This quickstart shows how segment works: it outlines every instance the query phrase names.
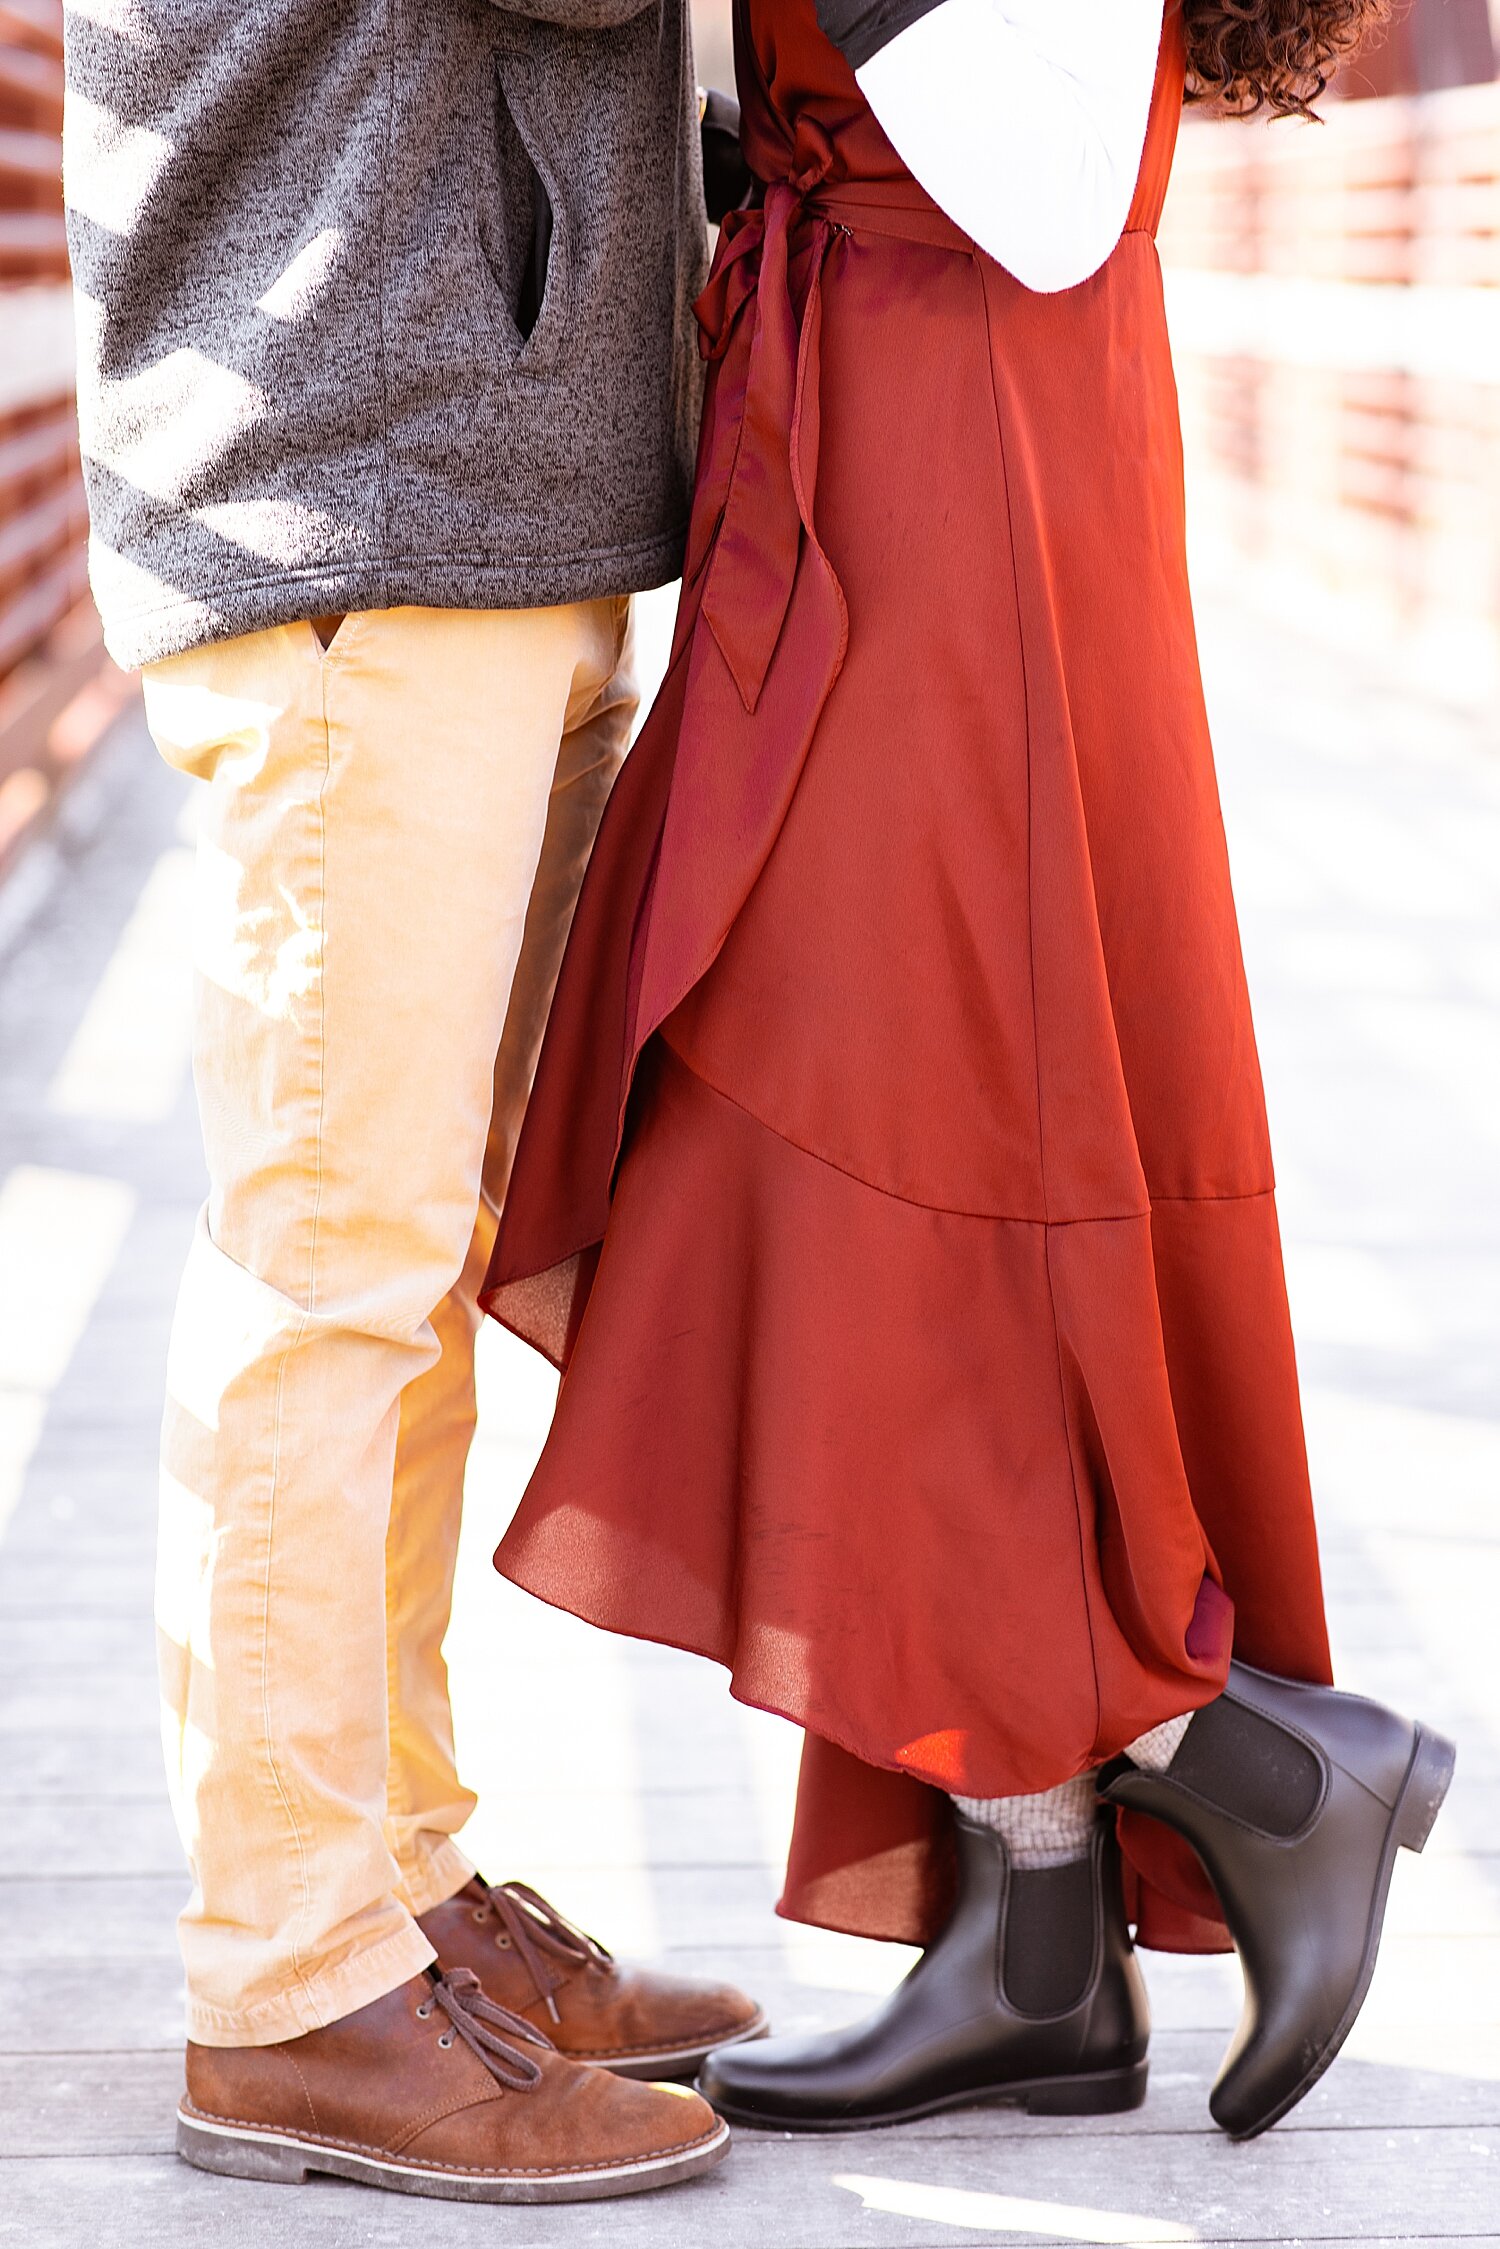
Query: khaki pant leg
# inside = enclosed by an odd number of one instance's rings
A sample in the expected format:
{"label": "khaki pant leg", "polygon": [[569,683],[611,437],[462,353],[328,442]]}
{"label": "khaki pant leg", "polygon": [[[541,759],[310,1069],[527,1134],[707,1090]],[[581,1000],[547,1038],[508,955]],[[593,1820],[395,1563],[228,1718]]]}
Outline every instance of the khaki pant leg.
{"label": "khaki pant leg", "polygon": [[433,1318],[441,1356],[403,1391],[386,1568],[390,1751],[388,1841],[402,1874],[403,1896],[416,1914],[461,1888],[475,1870],[451,1840],[476,1803],[459,1778],[442,1644],[449,1622],[466,1464],[475,1425],[474,1342],[482,1318],[476,1298],[484,1277],[577,896],[611,787],[625,754],[637,705],[629,638],[629,605],[616,603],[611,669],[603,684],[580,672],[552,782],[544,841],[494,1075],[494,1095],[480,1204],[464,1272]]}
{"label": "khaki pant leg", "polygon": [[164,756],[205,781],[197,893],[195,1065],[210,1183],[180,1295],[169,1360],[158,1608],[168,1775],[196,1886],[181,1923],[192,2037],[208,2044],[267,2043],[339,2018],[412,1975],[432,1956],[405,1903],[387,1835],[386,1545],[401,1394],[439,1353],[431,1319],[461,1273],[473,1234],[493,1102],[493,1075],[569,709],[611,675],[617,628],[613,603],[511,614],[404,610],[349,617],[326,652],[303,624],[191,652],[147,673],[147,714]]}

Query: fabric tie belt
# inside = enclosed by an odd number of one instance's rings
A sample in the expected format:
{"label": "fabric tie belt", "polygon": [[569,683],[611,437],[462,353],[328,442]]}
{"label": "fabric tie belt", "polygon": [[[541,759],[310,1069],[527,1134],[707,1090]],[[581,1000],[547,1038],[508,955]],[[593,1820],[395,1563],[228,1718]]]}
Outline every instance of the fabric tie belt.
{"label": "fabric tie belt", "polygon": [[636,1065],[647,1044],[714,962],[774,848],[849,644],[848,614],[841,586],[818,536],[814,516],[820,425],[820,347],[824,270],[835,239],[882,234],[971,254],[973,245],[908,183],[829,187],[833,146],[803,119],[791,176],[768,184],[761,206],[733,214],[723,230],[714,272],[697,306],[705,355],[716,363],[706,411],[679,623],[668,680],[631,758],[637,784],[626,800],[640,808],[642,890],[624,982],[628,1031],[611,1164],[621,1152]]}
{"label": "fabric tie belt", "polygon": [[[708,560],[701,609],[748,712],[755,711],[792,602],[803,536],[811,543],[837,592],[837,579],[817,537],[813,513],[818,457],[823,269],[834,237],[868,232],[971,255],[975,245],[911,182],[863,182],[828,188],[833,149],[822,131],[805,118],[799,126],[799,152],[808,158],[791,177],[768,184],[763,203],[726,219],[714,272],[696,308],[704,357],[721,364],[698,520],[704,546],[688,559],[689,578]],[[832,673],[842,664],[842,647],[833,654]],[[806,242],[792,239],[806,222]]]}

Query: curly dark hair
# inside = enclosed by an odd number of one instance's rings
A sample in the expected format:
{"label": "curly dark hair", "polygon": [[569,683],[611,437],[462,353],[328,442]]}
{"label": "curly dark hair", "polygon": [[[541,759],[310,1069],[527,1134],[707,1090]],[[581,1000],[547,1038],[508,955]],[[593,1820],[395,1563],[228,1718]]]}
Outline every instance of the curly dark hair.
{"label": "curly dark hair", "polygon": [[1392,0],[1183,0],[1188,59],[1187,99],[1232,115],[1248,115],[1265,108],[1278,115],[1312,116],[1311,105],[1326,88],[1339,64],[1359,49],[1389,18]]}

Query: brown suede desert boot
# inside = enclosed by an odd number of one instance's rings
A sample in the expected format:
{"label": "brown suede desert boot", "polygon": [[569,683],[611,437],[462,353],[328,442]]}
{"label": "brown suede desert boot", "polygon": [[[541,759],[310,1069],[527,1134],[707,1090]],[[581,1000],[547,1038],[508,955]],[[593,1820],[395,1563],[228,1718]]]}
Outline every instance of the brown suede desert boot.
{"label": "brown suede desert boot", "polygon": [[187,2046],[187,2090],[178,2112],[177,2150],[189,2163],[216,2173],[262,2181],[300,2182],[317,2172],[411,2194],[474,2202],[545,2203],[614,2197],[689,2179],[715,2166],[728,2150],[728,2130],[700,2098],[674,2087],[630,2083],[562,2057],[534,2028],[486,2000],[472,1975],[433,1970],[333,2024],[279,2044],[221,2049]]}
{"label": "brown suede desert boot", "polygon": [[600,2065],[620,2075],[650,2079],[693,2075],[711,2049],[765,2035],[764,2012],[733,1987],[696,1982],[618,1963],[604,1948],[569,1922],[536,1892],[520,1882],[489,1886],[479,1877],[419,1920],[443,1968],[472,1970],[490,2000],[540,2026],[559,2050],[575,2061]]}

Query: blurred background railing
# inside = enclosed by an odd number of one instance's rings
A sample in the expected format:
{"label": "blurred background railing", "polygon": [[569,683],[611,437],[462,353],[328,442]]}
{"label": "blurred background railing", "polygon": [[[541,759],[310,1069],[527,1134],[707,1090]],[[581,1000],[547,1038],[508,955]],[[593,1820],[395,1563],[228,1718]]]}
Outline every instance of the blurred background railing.
{"label": "blurred background railing", "polygon": [[124,684],[106,661],[86,579],[86,519],[73,398],[73,346],[61,180],[62,18],[61,0],[9,0],[0,6],[0,567],[0,875],[119,708]]}
{"label": "blurred background railing", "polygon": [[1324,124],[1187,121],[1162,236],[1189,460],[1190,511],[1206,568],[1231,568],[1244,595],[1326,631],[1352,633],[1422,672],[1424,685],[1466,702],[1494,703],[1500,678],[1500,102],[1494,33],[1486,0],[1421,0],[1398,18],[1388,40],[1345,76],[1346,99],[1327,105]]}

